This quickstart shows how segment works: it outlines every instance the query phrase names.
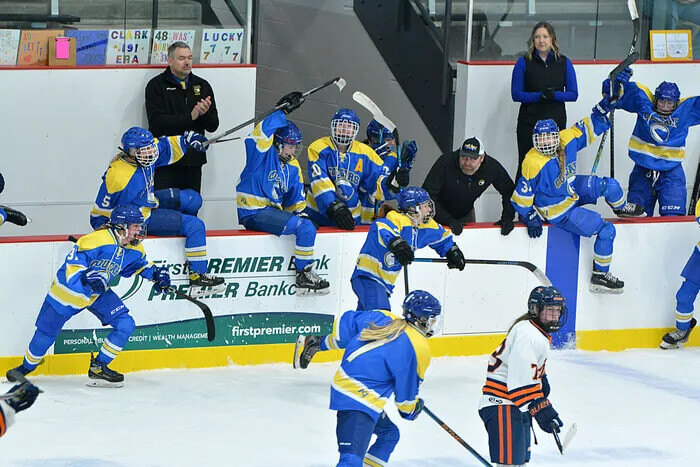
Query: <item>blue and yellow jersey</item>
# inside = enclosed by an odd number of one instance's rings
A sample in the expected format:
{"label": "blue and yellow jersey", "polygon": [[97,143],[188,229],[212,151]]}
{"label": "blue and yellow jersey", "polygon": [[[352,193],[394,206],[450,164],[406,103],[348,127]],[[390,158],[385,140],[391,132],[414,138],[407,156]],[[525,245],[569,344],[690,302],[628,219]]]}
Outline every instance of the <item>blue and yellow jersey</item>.
{"label": "blue and yellow jersey", "polygon": [[306,208],[304,187],[301,169],[296,159],[284,165],[279,159],[277,152],[273,145],[274,134],[276,130],[287,125],[286,115],[281,111],[276,111],[256,125],[252,133],[245,139],[246,163],[236,187],[237,197],[237,210],[239,221],[245,217],[256,213],[263,208],[272,207],[292,212],[300,212]]}
{"label": "blue and yellow jersey", "polygon": [[376,326],[382,326],[388,324],[393,320],[400,318],[386,310],[377,310],[357,311],[351,310],[345,312],[341,317],[334,320],[332,334],[326,336],[326,343],[329,349],[342,349],[346,348],[351,339],[373,323]]}
{"label": "blue and yellow jersey", "polygon": [[383,163],[381,159],[371,147],[358,141],[352,141],[344,155],[336,149],[330,137],[323,137],[313,142],[308,149],[309,174],[311,187],[306,199],[307,207],[316,212],[326,225],[331,225],[330,221],[326,216],[326,211],[331,204],[337,200],[344,202],[351,212],[357,225],[361,220],[362,206],[360,202],[359,191],[363,191],[379,202],[386,200],[389,191],[386,185],[386,176],[383,172],[382,167]]}
{"label": "blue and yellow jersey", "polygon": [[[368,414],[376,422],[383,411],[386,403],[393,393],[397,407],[403,418],[413,418],[412,414],[416,407],[420,384],[430,363],[430,354],[427,338],[409,325],[393,339],[382,339],[374,341],[359,341],[359,335],[352,338],[346,348],[340,368],[336,372],[331,387],[330,410],[357,410]],[[379,312],[373,312],[380,317]]]}
{"label": "blue and yellow jersey", "polygon": [[677,107],[671,115],[664,117],[653,111],[653,103],[654,93],[644,85],[634,82],[628,82],[625,86],[620,102],[621,109],[637,114],[637,120],[629,142],[629,156],[637,164],[648,169],[663,171],[670,170],[682,163],[685,158],[685,148],[689,127],[700,124],[700,98],[696,96],[681,99]]}
{"label": "blue and yellow jersey", "polygon": [[[359,195],[361,206],[361,211],[360,220],[361,224],[371,224],[375,217],[379,206],[379,201],[375,200],[373,196],[362,189],[359,190]],[[383,158],[383,163],[381,168],[383,175],[387,177],[398,168],[398,156],[396,152],[392,151]],[[394,199],[396,198],[396,194],[388,190],[384,193],[385,197],[385,200]]]}
{"label": "blue and yellow jersey", "polygon": [[527,215],[534,207],[543,217],[553,223],[563,219],[570,209],[574,207],[579,197],[575,192],[573,184],[576,174],[576,162],[577,152],[593,142],[596,138],[609,128],[610,123],[607,117],[603,117],[594,113],[589,117],[584,118],[570,128],[560,131],[560,145],[564,152],[565,174],[561,174],[558,156],[551,157],[544,155],[534,148],[528,151],[522,164],[522,173],[511,198],[511,202],[517,212],[523,216]]}
{"label": "blue and yellow jersey", "polygon": [[46,298],[58,313],[65,316],[72,316],[78,311],[91,305],[100,295],[93,293],[89,286],[83,283],[83,278],[88,270],[98,271],[104,275],[109,282],[118,276],[129,277],[135,274],[140,274],[147,279],[153,279],[153,270],[146,258],[145,252],[142,245],[120,247],[111,229],[101,229],[84,236],[79,239],[55,275]]}
{"label": "blue and yellow jersey", "polygon": [[154,171],[156,167],[173,164],[181,159],[187,149],[183,141],[183,136],[169,136],[155,139],[158,149],[158,157],[154,165],[143,167],[126,159],[123,155],[115,157],[102,177],[102,183],[99,189],[90,217],[91,226],[96,229],[108,222],[112,209],[119,205],[133,204],[139,207],[145,219],[149,218],[151,209],[155,208],[158,204],[154,194]]}
{"label": "blue and yellow jersey", "polygon": [[454,243],[452,235],[432,219],[426,224],[422,224],[414,228],[409,217],[397,211],[390,211],[385,218],[378,219],[371,224],[366,240],[361,249],[352,278],[360,276],[368,277],[384,285],[388,293],[392,293],[397,278],[401,270],[401,265],[397,262],[388,248],[389,241],[396,236],[401,236],[415,250],[428,246],[435,250],[442,258]]}

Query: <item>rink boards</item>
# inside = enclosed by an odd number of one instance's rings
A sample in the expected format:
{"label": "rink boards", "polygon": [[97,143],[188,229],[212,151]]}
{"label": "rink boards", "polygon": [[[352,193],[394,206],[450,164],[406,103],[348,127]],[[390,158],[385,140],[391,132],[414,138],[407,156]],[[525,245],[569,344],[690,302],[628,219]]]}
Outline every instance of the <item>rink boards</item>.
{"label": "rink boards", "polygon": [[[158,368],[201,367],[291,361],[293,339],[299,334],[324,334],[330,332],[334,316],[355,307],[356,299],[349,282],[359,251],[367,233],[365,228],[354,232],[320,231],[316,245],[317,271],[331,283],[331,293],[323,297],[297,297],[292,263],[293,239],[239,232],[209,232],[208,245],[211,272],[226,278],[226,292],[205,298],[215,317],[217,336],[209,343],[200,309],[171,295],[156,295],[148,282],[138,278],[122,278],[112,285],[137,322],[137,329],[115,363],[115,368],[124,371]],[[554,336],[554,345],[592,350],[619,350],[638,347],[657,347],[662,335],[674,324],[675,294],[682,281],[679,274],[697,242],[699,228],[692,217],[668,221],[618,222],[612,271],[627,284],[623,295],[595,295],[587,290],[592,264],[593,239],[579,239],[559,229],[547,226],[541,238],[531,240],[522,226],[506,237],[488,223],[466,229],[456,240],[468,258],[528,261],[540,267],[566,296],[569,314],[566,326]],[[539,282],[527,269],[512,266],[470,265],[463,271],[448,270],[444,263],[415,263],[409,266],[409,287],[427,290],[439,297],[444,308],[443,334],[430,340],[434,356],[489,354],[499,343],[512,321],[524,311],[528,293]],[[73,245],[68,241],[52,237],[15,238],[0,238],[0,255],[5,266],[0,273],[0,372],[18,364],[34,331],[34,322],[54,274]],[[70,320],[38,371],[48,374],[84,373],[89,352],[97,352],[108,332],[91,313],[84,311]],[[150,260],[169,267],[174,285],[187,292],[183,238],[148,238],[144,244]],[[397,312],[405,295],[403,274],[398,277],[391,305]],[[431,249],[418,250],[416,257],[437,257]],[[318,356],[323,360],[338,359],[338,352]],[[698,345],[700,340],[696,334],[689,344]]]}

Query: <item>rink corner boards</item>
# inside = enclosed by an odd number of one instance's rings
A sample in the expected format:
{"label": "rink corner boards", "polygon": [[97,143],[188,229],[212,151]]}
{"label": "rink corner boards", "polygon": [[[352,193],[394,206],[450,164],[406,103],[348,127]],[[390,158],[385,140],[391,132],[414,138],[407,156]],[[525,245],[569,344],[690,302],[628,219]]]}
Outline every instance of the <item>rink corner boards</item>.
{"label": "rink corner boards", "polygon": [[[252,345],[125,351],[121,352],[112,365],[115,370],[125,372],[160,369],[203,368],[242,365],[276,364],[291,364],[294,344],[262,344]],[[576,349],[592,351],[619,351],[632,348],[657,348],[664,333],[671,329],[637,329],[577,331]],[[432,357],[485,355],[491,353],[500,343],[506,334],[491,334],[465,335],[436,337],[429,340]],[[90,357],[88,353],[47,355],[44,362],[31,374],[36,375],[75,375],[86,374],[89,366]],[[318,363],[339,361],[342,355],[341,351],[330,351],[317,354],[313,362]],[[0,374],[21,363],[22,356],[0,357]],[[694,333],[685,347],[700,346],[700,334]],[[667,352],[677,352],[681,350],[667,350]]]}

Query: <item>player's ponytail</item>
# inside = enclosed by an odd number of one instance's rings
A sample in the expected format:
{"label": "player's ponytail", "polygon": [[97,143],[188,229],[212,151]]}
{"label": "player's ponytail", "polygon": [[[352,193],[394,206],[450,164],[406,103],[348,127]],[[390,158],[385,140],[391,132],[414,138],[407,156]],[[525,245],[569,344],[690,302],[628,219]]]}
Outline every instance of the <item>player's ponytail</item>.
{"label": "player's ponytail", "polygon": [[362,330],[359,336],[359,340],[366,341],[374,341],[382,339],[389,341],[396,339],[405,329],[408,325],[405,319],[395,319],[388,324],[383,326],[378,326],[373,323],[371,323],[369,327]]}
{"label": "player's ponytail", "polygon": [[528,312],[520,316],[512,323],[507,332],[508,335],[514,326],[520,322],[529,320],[532,316]]}
{"label": "player's ponytail", "polygon": [[559,168],[559,172],[558,181],[560,184],[559,186],[563,185],[566,180],[566,156],[564,148],[561,144],[557,147],[556,152]]}
{"label": "player's ponytail", "polygon": [[388,203],[382,203],[377,213],[376,218],[385,218],[388,214],[388,213],[392,211],[396,211],[396,208],[395,208]]}

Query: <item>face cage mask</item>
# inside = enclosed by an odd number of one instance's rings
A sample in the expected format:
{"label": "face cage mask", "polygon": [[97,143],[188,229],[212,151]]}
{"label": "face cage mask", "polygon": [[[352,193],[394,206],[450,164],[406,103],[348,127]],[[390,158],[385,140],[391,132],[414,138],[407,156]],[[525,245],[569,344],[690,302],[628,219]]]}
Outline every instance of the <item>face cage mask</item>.
{"label": "face cage mask", "polygon": [[437,315],[432,315],[427,318],[417,319],[419,320],[414,321],[414,325],[417,330],[426,337],[430,337],[441,331],[443,323],[443,319],[442,314]]}
{"label": "face cage mask", "polygon": [[278,155],[279,160],[284,163],[288,163],[293,160],[297,159],[301,152],[302,146],[299,144],[294,145],[286,143],[277,143],[275,145]]}
{"label": "face cage mask", "polygon": [[137,223],[133,223],[131,224],[119,224],[114,227],[115,234],[120,244],[128,237],[128,231],[130,225],[137,225],[141,226],[141,231],[136,235],[134,239],[128,242],[129,245],[135,246],[139,245],[146,237],[146,223],[135,224]]}
{"label": "face cage mask", "polygon": [[[544,305],[544,307],[539,311],[537,315],[536,320],[545,331],[550,332],[557,332],[566,321],[566,307],[562,307],[561,305]],[[547,306],[555,306],[559,308],[559,315],[556,321],[549,320],[545,321],[546,317],[542,314],[545,312]]]}
{"label": "face cage mask", "polygon": [[[435,207],[434,203],[432,199],[428,201],[424,202],[413,208],[409,209],[408,213],[412,220],[414,220],[418,225],[422,224],[426,224],[434,217],[435,213]],[[427,215],[421,215],[421,206],[427,206],[431,209]]]}
{"label": "face cage mask", "polygon": [[[350,144],[355,138],[359,130],[359,124],[350,120],[336,119],[331,121],[331,136],[334,142],[338,145],[345,146]],[[349,132],[352,134],[347,134]]]}
{"label": "face cage mask", "polygon": [[156,161],[158,157],[158,149],[156,144],[153,143],[149,145],[139,148],[134,148],[130,150],[129,154],[135,158],[141,166],[146,167],[153,165]]}
{"label": "face cage mask", "polygon": [[546,133],[534,134],[532,137],[533,145],[538,151],[547,156],[551,156],[555,154],[560,142],[559,133]]}

